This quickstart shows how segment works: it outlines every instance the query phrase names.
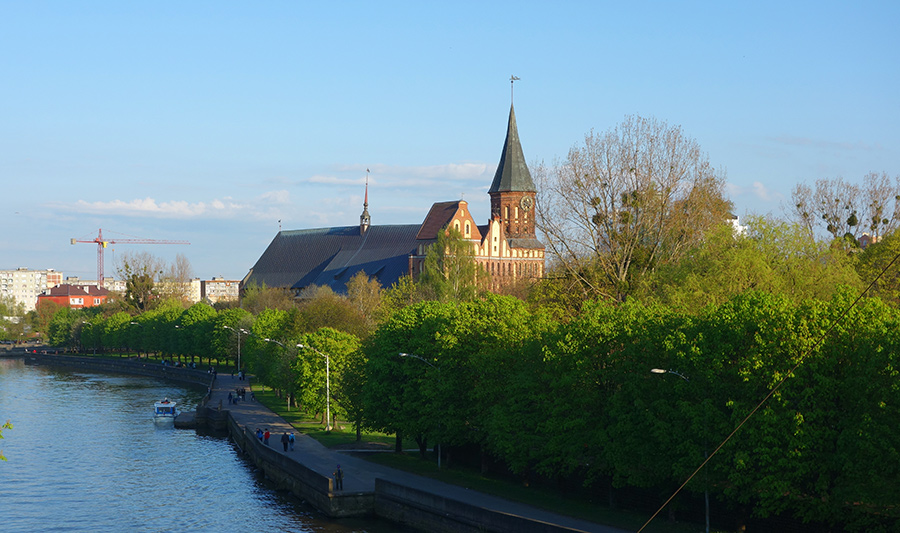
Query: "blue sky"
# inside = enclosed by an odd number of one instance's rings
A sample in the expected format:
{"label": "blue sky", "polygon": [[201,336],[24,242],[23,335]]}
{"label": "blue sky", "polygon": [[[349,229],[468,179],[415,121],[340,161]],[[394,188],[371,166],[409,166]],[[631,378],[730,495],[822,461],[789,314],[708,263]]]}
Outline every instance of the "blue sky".
{"label": "blue sky", "polygon": [[188,240],[191,246],[122,244],[106,249],[106,274],[123,253],[146,251],[168,261],[183,252],[198,277],[242,278],[280,229],[358,225],[366,172],[370,168],[369,208],[373,224],[420,223],[433,202],[466,198],[477,221],[488,221],[488,188],[501,152],[510,104],[509,77],[516,74],[515,105],[520,136],[527,161],[554,163],[589,132],[612,129],[627,115],[651,116],[682,128],[727,175],[729,195],[739,215],[772,213],[781,217],[795,183],[838,177],[856,181],[871,170],[900,176],[900,32],[900,3],[894,2],[220,2],[0,2],[0,174],[4,207],[0,212],[0,268],[53,268],[67,275],[96,278],[96,245],[69,245],[69,238],[93,239],[101,227],[106,237]]}

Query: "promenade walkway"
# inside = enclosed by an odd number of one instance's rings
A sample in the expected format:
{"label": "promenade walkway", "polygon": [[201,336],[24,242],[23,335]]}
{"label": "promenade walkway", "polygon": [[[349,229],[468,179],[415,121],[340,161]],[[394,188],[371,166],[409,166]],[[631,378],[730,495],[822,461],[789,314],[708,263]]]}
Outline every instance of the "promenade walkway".
{"label": "promenade walkway", "polygon": [[[247,381],[241,381],[227,374],[219,374],[208,405],[215,408],[221,402],[223,409],[229,409],[237,423],[255,432],[257,428],[271,431],[270,447],[322,475],[330,477],[338,463],[344,472],[344,492],[375,492],[375,478],[380,478],[454,500],[502,513],[524,517],[581,531],[595,533],[623,533],[623,530],[553,513],[522,504],[369,462],[363,459],[328,449],[313,438],[295,432],[296,443],[293,451],[283,452],[280,439],[283,433],[295,431],[285,420],[258,402],[250,400],[250,389]],[[247,388],[246,401],[233,405],[228,404],[227,394],[241,387]]]}

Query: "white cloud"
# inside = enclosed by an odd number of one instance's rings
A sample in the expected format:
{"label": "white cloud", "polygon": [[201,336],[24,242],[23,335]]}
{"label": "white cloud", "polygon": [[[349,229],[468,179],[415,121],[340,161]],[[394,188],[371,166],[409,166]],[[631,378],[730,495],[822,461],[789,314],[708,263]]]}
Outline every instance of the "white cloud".
{"label": "white cloud", "polygon": [[752,183],[752,191],[755,196],[764,201],[769,202],[776,202],[781,201],[784,197],[781,193],[770,190],[766,185],[758,181]]}
{"label": "white cloud", "polygon": [[128,200],[117,199],[108,201],[92,201],[80,200],[73,202],[51,202],[44,205],[60,213],[131,217],[136,218],[207,219],[220,219],[243,218],[268,219],[277,215],[277,207],[290,205],[290,194],[286,189],[266,192],[245,202],[238,202],[229,197],[213,199],[208,201],[191,202],[180,200],[160,201],[151,197]]}

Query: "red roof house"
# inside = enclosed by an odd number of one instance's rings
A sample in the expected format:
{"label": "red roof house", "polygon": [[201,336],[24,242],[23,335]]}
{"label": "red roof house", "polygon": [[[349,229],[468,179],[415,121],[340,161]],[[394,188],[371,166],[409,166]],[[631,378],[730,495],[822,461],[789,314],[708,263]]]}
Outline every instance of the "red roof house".
{"label": "red roof house", "polygon": [[85,286],[81,287],[67,284],[62,284],[47,290],[38,296],[38,305],[45,301],[52,301],[62,306],[78,309],[96,306],[103,304],[106,300],[109,293],[107,289],[94,286]]}

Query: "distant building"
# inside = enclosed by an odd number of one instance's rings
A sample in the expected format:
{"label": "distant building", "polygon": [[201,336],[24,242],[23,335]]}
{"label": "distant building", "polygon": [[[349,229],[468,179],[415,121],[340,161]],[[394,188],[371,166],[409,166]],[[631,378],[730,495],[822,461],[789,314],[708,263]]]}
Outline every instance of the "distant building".
{"label": "distant building", "polygon": [[62,284],[55,287],[48,289],[38,296],[38,305],[47,301],[51,301],[65,307],[76,309],[87,308],[102,305],[106,300],[109,293],[107,289],[91,285],[83,287],[67,284]]}
{"label": "distant building", "polygon": [[866,249],[870,245],[878,242],[881,240],[879,236],[875,235],[870,235],[867,233],[863,233],[858,240],[859,245],[861,249]]}
{"label": "distant building", "polygon": [[739,217],[732,214],[728,220],[728,223],[732,224],[733,232],[734,236],[742,236],[746,234],[748,227],[740,224]]}
{"label": "distant building", "polygon": [[52,269],[42,270],[32,270],[23,267],[13,270],[0,270],[0,296],[11,298],[18,304],[22,304],[26,312],[33,311],[36,306],[38,297],[43,291],[62,283],[63,273]]}
{"label": "distant building", "polygon": [[241,283],[241,287],[261,285],[292,290],[295,295],[310,285],[327,286],[340,293],[346,292],[346,283],[360,271],[380,282],[383,287],[389,287],[406,275],[418,276],[422,269],[428,247],[436,241],[439,232],[454,228],[458,229],[463,238],[471,242],[476,260],[490,273],[494,291],[517,280],[542,278],[544,271],[544,246],[536,239],[534,213],[536,190],[526,163],[519,139],[514,110],[511,105],[507,133],[499,164],[489,191],[491,199],[491,215],[486,225],[478,226],[468,208],[467,202],[461,200],[435,203],[422,223],[403,225],[371,225],[367,189],[359,225],[279,232]]}
{"label": "distant building", "polygon": [[240,280],[229,280],[219,277],[213,277],[213,280],[205,280],[201,282],[200,291],[200,299],[213,304],[220,302],[234,301],[238,301],[240,294],[239,290],[240,286]]}
{"label": "distant building", "polygon": [[[103,287],[114,293],[124,294],[126,289],[126,282],[122,280],[118,280],[111,277],[104,277],[103,283]],[[82,280],[76,276],[70,276],[65,278],[65,283],[66,283],[80,287],[99,286],[97,280]]]}

